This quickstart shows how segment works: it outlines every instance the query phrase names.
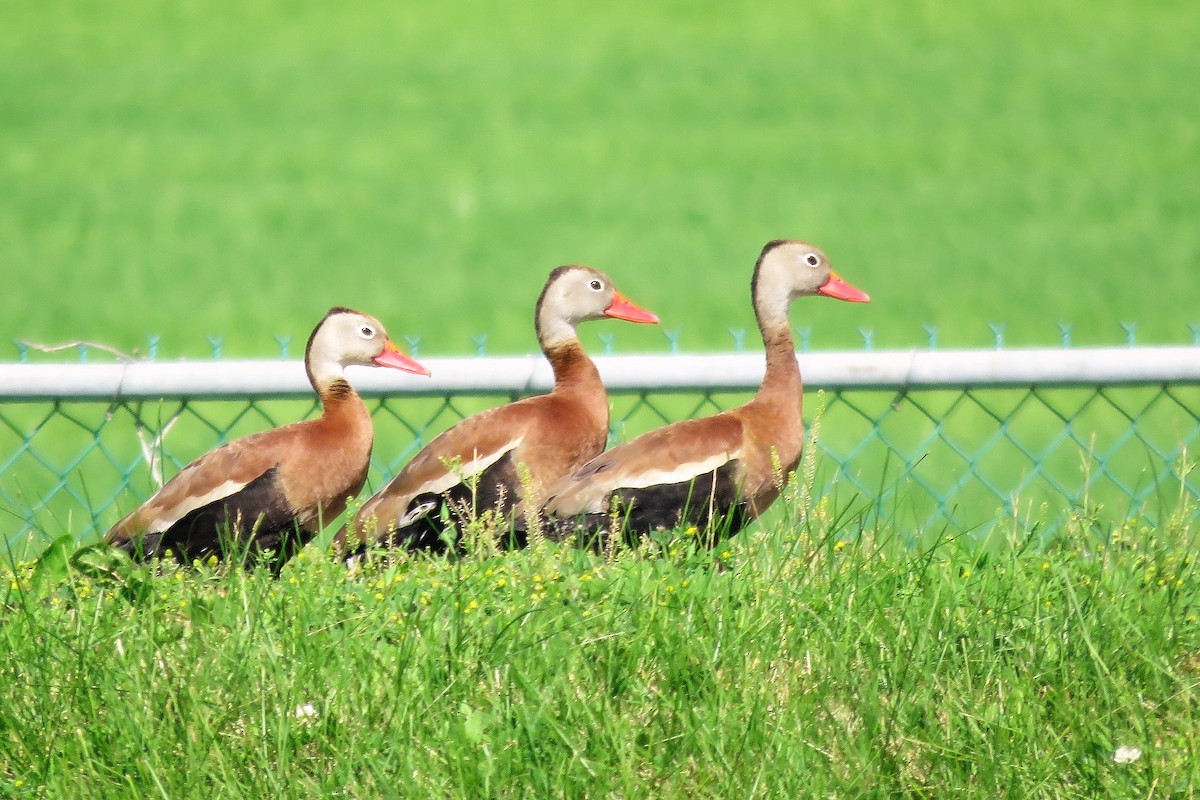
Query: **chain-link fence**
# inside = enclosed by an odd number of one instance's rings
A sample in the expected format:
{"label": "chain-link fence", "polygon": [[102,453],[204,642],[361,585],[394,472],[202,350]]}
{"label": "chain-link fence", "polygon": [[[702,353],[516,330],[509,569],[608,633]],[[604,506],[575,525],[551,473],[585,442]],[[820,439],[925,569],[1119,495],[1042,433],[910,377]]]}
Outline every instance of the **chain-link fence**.
{"label": "chain-link fence", "polygon": [[[920,360],[884,368],[888,354],[860,354],[858,362],[843,354],[805,354],[801,359],[811,388],[805,395],[805,416],[819,443],[815,494],[826,503],[861,511],[864,522],[888,524],[907,536],[938,528],[979,534],[1013,521],[1051,531],[1070,513],[1097,513],[1111,523],[1137,517],[1151,524],[1174,512],[1195,515],[1200,473],[1191,471],[1200,424],[1200,382],[1188,370],[1200,365],[1200,348],[1179,348],[1170,356],[1186,370],[1154,368],[1150,350],[1128,350],[1129,364],[1118,368],[1103,353],[1087,363],[1117,370],[1090,383],[1078,377],[1034,380],[1021,377],[1037,358],[1012,358],[1017,375],[996,370],[991,351],[963,352],[925,375]],[[11,552],[28,553],[61,536],[87,537],[101,533],[185,464],[217,443],[319,413],[297,364],[288,364],[290,384],[241,393],[237,388],[161,392],[104,388],[85,398],[77,388],[29,390],[29,380],[14,372],[0,375],[0,528]],[[368,400],[376,424],[376,445],[368,487],[378,487],[436,434],[470,414],[544,388],[548,378],[524,359],[526,374],[465,383],[454,375],[490,375],[497,359],[460,360],[442,369],[454,391],[412,383],[402,395],[375,388]],[[613,439],[619,441],[668,422],[715,413],[748,400],[761,372],[761,356],[746,355],[705,362],[681,378],[682,356],[646,357],[642,366],[608,369]],[[823,374],[828,362],[846,367],[842,379]],[[269,384],[270,370],[249,369]],[[229,373],[234,361],[208,366]],[[1141,366],[1151,373],[1125,375]],[[193,378],[203,370],[185,369]]]}

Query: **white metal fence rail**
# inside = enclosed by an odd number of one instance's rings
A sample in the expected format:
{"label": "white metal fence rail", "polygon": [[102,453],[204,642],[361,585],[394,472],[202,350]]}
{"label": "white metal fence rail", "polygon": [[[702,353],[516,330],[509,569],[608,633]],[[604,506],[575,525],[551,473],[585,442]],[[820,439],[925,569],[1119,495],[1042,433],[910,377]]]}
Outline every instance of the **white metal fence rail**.
{"label": "white metal fence rail", "polygon": [[[868,390],[1020,388],[1200,383],[1200,347],[1172,346],[1168,347],[844,352],[813,352],[800,355],[806,389]],[[203,361],[54,364],[0,364],[0,402],[92,399],[101,400],[174,398],[245,399],[304,397],[312,393],[299,360]],[[352,369],[352,382],[363,395],[429,395],[534,393],[548,391],[553,382],[548,363],[540,357],[421,358],[433,377],[419,378],[382,370]],[[609,392],[678,392],[751,390],[760,383],[764,368],[761,353],[696,355],[599,356],[594,358]]]}

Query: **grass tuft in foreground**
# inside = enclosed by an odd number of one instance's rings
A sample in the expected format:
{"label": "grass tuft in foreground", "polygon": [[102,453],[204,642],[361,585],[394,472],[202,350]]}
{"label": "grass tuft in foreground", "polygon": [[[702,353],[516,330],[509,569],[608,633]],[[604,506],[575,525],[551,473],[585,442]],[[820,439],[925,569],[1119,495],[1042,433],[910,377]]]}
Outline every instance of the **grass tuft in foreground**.
{"label": "grass tuft in foreground", "polygon": [[281,579],[203,564],[150,571],[93,551],[8,571],[3,579],[0,635],[7,656],[0,665],[0,797],[851,797],[855,796],[1006,797],[1190,796],[1200,781],[1200,577],[1195,568],[1196,531],[1186,524],[1104,526],[1083,518],[1048,545],[1020,528],[984,544],[935,535],[914,545],[885,530],[858,530],[856,514],[819,512],[806,521],[748,533],[711,552],[694,547],[687,530],[610,559],[543,544],[516,554],[481,551],[460,560],[371,561],[355,574],[310,548],[285,569]]}

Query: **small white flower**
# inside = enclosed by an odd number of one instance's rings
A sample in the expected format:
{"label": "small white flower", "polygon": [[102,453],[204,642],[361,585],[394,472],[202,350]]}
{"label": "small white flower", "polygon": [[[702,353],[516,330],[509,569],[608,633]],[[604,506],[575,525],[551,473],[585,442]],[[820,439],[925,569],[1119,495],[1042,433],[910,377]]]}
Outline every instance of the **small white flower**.
{"label": "small white flower", "polygon": [[1113,756],[1113,761],[1118,764],[1128,764],[1140,760],[1142,753],[1139,747],[1128,745],[1122,745],[1115,750]]}
{"label": "small white flower", "polygon": [[305,703],[294,710],[294,715],[302,726],[307,726],[316,721],[318,713],[314,706],[310,703]]}

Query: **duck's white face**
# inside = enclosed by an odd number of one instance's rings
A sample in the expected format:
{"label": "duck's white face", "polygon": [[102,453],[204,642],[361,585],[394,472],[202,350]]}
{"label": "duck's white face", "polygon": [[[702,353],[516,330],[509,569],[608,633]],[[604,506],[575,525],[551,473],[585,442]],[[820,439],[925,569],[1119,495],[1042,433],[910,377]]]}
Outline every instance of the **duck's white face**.
{"label": "duck's white face", "polygon": [[556,268],[551,274],[538,302],[537,313],[537,325],[544,339],[551,343],[560,339],[574,336],[574,329],[580,322],[608,317],[641,323],[658,323],[658,317],[632,303],[617,291],[609,277],[600,271],[584,266],[569,266]]}
{"label": "duck's white face", "polygon": [[370,315],[348,309],[332,309],[313,333],[308,350],[308,361],[315,376],[325,374],[336,365],[337,371],[349,365],[386,366],[417,374],[428,375],[427,369],[403,353],[390,339],[381,322]]}
{"label": "duck's white face", "polygon": [[781,304],[785,306],[798,297],[819,294],[850,302],[870,302],[867,294],[847,283],[832,270],[828,258],[819,248],[803,242],[793,241],[781,241],[769,246],[763,253],[755,276],[756,294],[761,300],[775,306]]}

